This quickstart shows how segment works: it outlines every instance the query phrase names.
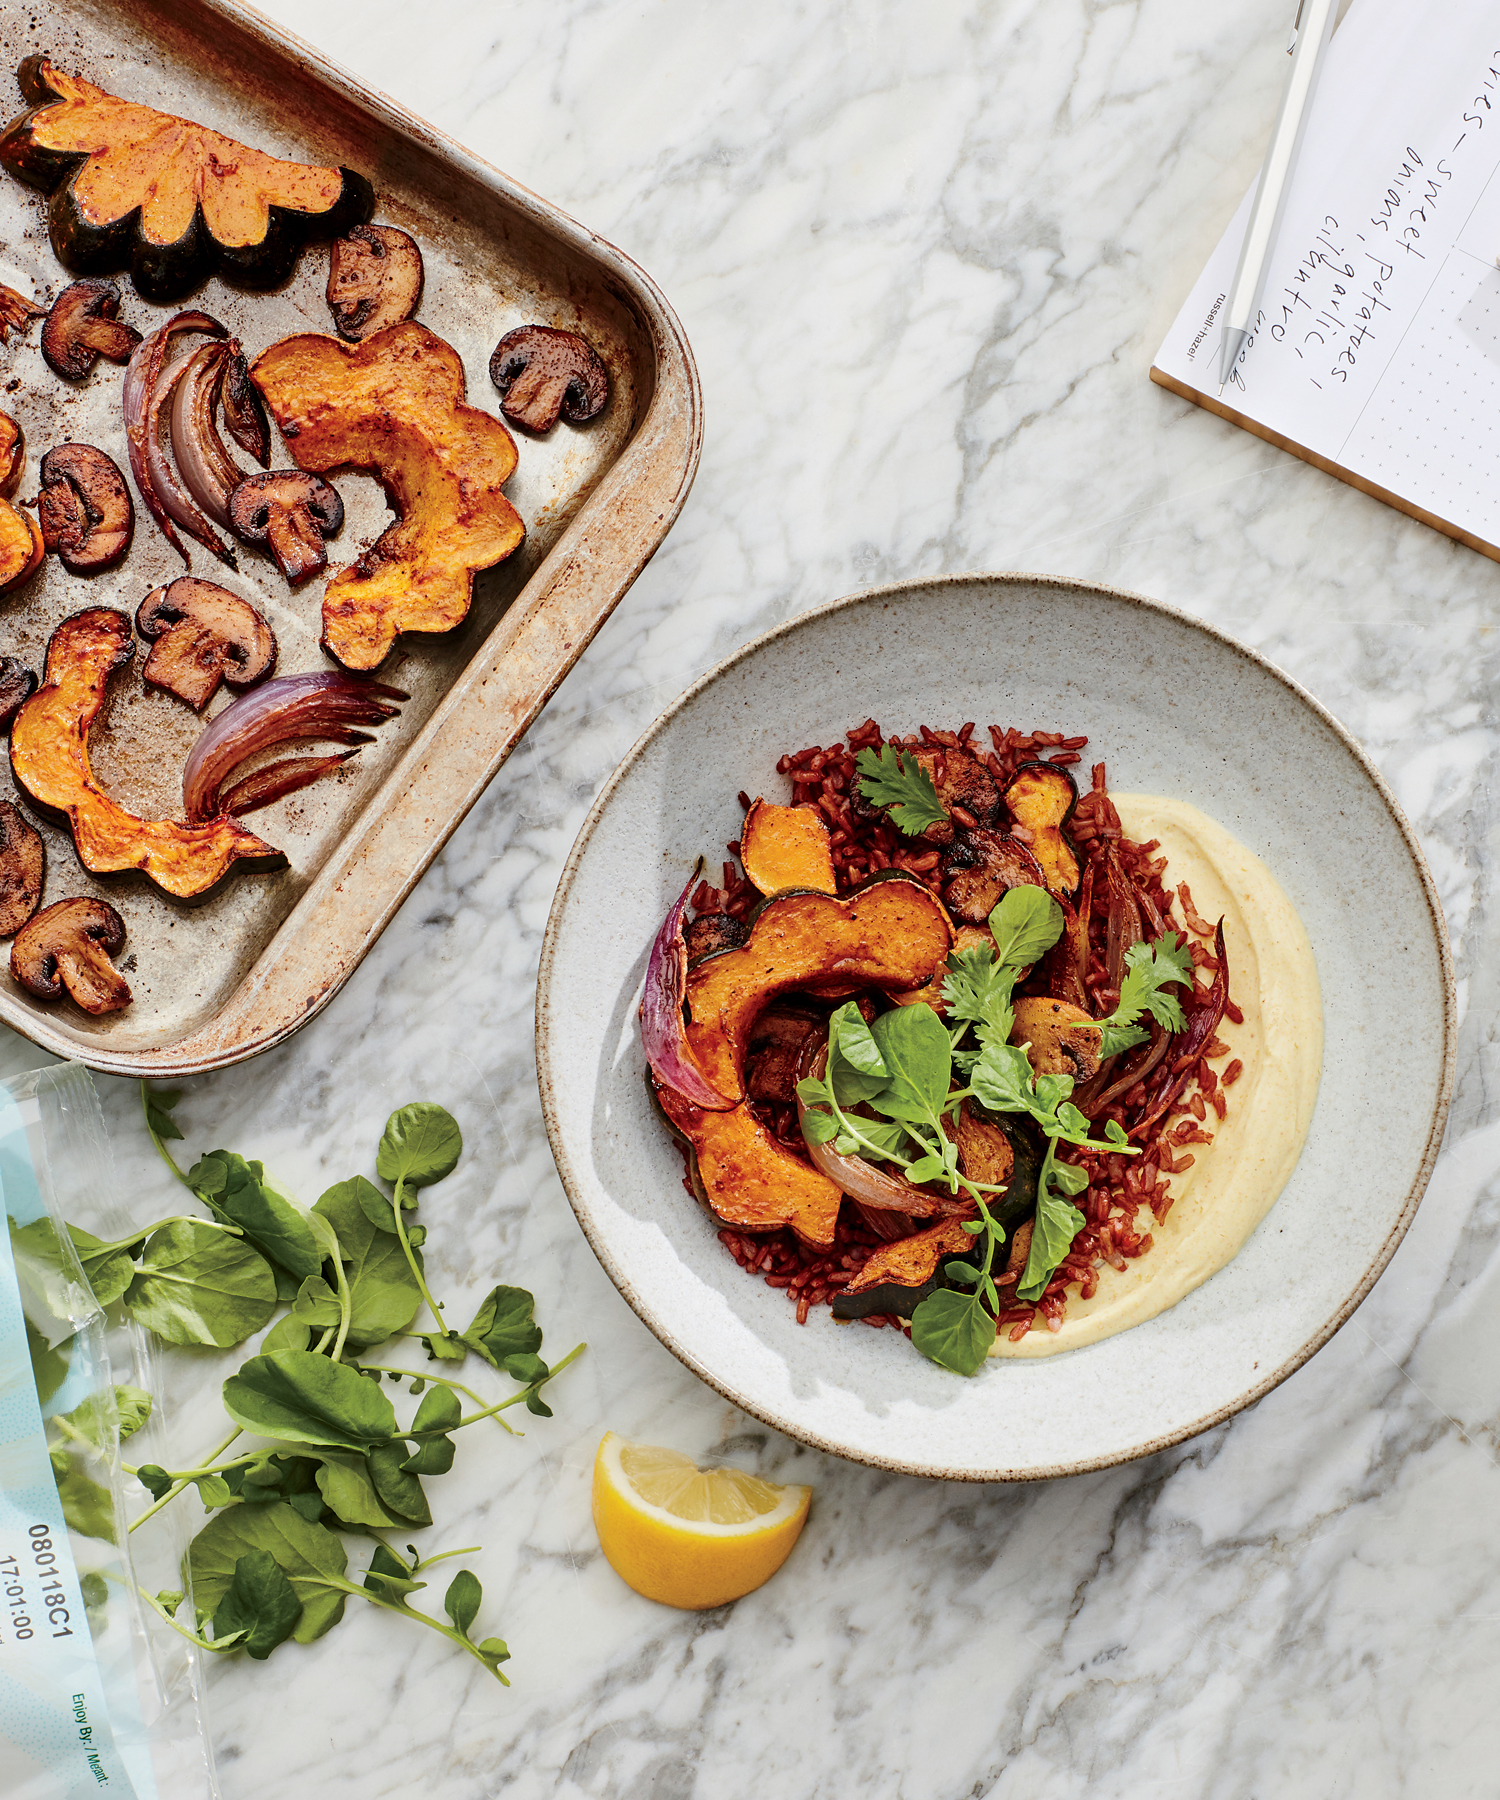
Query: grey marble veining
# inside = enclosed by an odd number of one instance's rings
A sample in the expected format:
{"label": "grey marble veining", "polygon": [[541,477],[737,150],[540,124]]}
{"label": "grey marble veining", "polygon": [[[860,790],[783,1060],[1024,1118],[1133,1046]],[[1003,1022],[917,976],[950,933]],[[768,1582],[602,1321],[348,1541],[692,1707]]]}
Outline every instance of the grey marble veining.
{"label": "grey marble veining", "polygon": [[[1494,895],[1497,640],[1494,565],[1148,384],[1149,358],[1258,164],[1284,67],[1285,0],[995,0],[734,7],[717,0],[434,1],[417,14],[396,0],[268,0],[271,14],[615,241],[653,273],[683,317],[704,379],[708,441],[696,489],[675,532],[345,991],[285,1048],[191,1087],[181,1109],[195,1149],[222,1142],[260,1156],[304,1197],[361,1168],[392,1105],[431,1096],[460,1113],[471,1148],[463,1172],[427,1202],[431,1261],[461,1306],[499,1278],[533,1286],[552,1348],[591,1346],[523,1440],[469,1441],[441,1491],[446,1543],[484,1543],[485,1627],[509,1638],[515,1687],[504,1694],[420,1633],[366,1617],[269,1663],[216,1669],[212,1704],[225,1794],[726,1800],[771,1794],[916,1800],[1248,1800],[1493,1795],[1499,1634],[1500,1136],[1495,1034],[1500,962]],[[539,940],[560,866],[597,787],[656,712],[721,653],[812,604],[885,578],[979,567],[1056,571],[1134,587],[1217,624],[1274,658],[1367,744],[1422,835],[1454,931],[1463,1013],[1459,1088],[1446,1152],[1412,1231],[1366,1304],[1323,1352],[1252,1412],[1182,1448],[1120,1470],[1031,1488],[969,1488],[898,1479],[803,1451],[726,1407],[654,1342],[607,1284],[575,1226],[549,1158],[535,1088],[530,1016]],[[678,1616],[631,1595],[601,1560],[589,1520],[589,1467],[602,1429],[743,1457],[817,1489],[812,1519],[783,1576],[730,1610]],[[147,1207],[162,1187],[123,1084],[104,1083],[123,1178]],[[3,1065],[27,1067],[36,1053],[8,1039]],[[188,1426],[196,1368],[173,1396]]]}

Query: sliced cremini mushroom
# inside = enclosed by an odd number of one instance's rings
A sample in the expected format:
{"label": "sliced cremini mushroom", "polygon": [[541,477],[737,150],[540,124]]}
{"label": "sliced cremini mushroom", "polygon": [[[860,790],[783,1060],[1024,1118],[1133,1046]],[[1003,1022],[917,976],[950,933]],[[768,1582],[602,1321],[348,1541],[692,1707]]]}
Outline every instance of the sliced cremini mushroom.
{"label": "sliced cremini mushroom", "polygon": [[55,374],[69,381],[82,380],[102,357],[113,363],[127,363],[142,334],[118,319],[121,296],[118,286],[106,280],[84,279],[67,286],[53,304],[42,330],[40,345],[44,359]]}
{"label": "sliced cremini mushroom", "polygon": [[38,512],[46,550],[56,554],[71,573],[94,574],[119,562],[131,546],[134,524],[133,502],[121,471],[109,456],[91,445],[70,442],[51,449],[41,461]]}
{"label": "sliced cremini mushroom", "polygon": [[332,244],[326,296],[339,337],[360,343],[378,331],[411,317],[416,311],[423,288],[423,261],[416,241],[404,231],[390,226],[359,225]]}
{"label": "sliced cremini mushroom", "polygon": [[38,679],[35,673],[23,665],[18,659],[8,656],[0,656],[0,733],[7,733],[21,705],[36,691]]}
{"label": "sliced cremini mushroom", "polygon": [[227,505],[232,528],[245,543],[267,547],[286,581],[295,585],[326,568],[325,539],[334,536],[342,527],[344,515],[342,500],[330,483],[315,475],[294,469],[249,476],[233,488]]}
{"label": "sliced cremini mushroom", "polygon": [[192,577],[181,577],[148,595],[137,611],[136,628],[145,639],[155,640],[141,672],[146,683],[177,696],[201,712],[222,682],[239,691],[268,676],[276,663],[277,645],[273,631],[253,605],[219,585]]}
{"label": "sliced cremini mushroom", "polygon": [[22,987],[39,999],[54,1000],[66,991],[79,1007],[95,1017],[117,1011],[132,1003],[131,989],[109,959],[123,947],[126,932],[120,915],[110,904],[88,896],[60,900],[35,915],[18,933],[11,949],[11,974]]}
{"label": "sliced cremini mushroom", "polygon": [[502,411],[507,418],[539,434],[550,430],[560,415],[572,424],[583,424],[603,411],[610,390],[607,369],[596,351],[578,334],[544,326],[530,324],[507,333],[498,343],[490,361],[490,378],[502,397]]}
{"label": "sliced cremini mushroom", "polygon": [[45,849],[42,837],[12,802],[0,802],[0,937],[11,937],[33,916],[40,902],[45,876]]}
{"label": "sliced cremini mushroom", "polygon": [[1035,1074],[1069,1075],[1076,1081],[1086,1080],[1098,1071],[1101,1059],[1101,1034],[1098,1023],[1083,1009],[1070,1002],[1050,996],[1020,998],[1014,1002],[1014,1022],[1010,1041],[1028,1046],[1028,1057]]}
{"label": "sliced cremini mushroom", "polygon": [[46,309],[36,305],[8,286],[0,285],[0,343],[8,343],[10,330],[25,331],[33,318],[45,316]]}

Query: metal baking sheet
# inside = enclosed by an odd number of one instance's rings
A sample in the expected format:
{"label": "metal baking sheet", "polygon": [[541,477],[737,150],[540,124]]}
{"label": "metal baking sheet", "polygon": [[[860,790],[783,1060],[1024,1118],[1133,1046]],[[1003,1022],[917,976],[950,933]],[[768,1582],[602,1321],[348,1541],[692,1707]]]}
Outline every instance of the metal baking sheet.
{"label": "metal baking sheet", "polygon": [[[274,1044],[316,1013],[349,975],[671,527],[695,474],[701,439],[701,400],[691,353],[675,315],[646,275],[617,249],[247,9],[219,0],[84,0],[45,9],[0,3],[0,97],[11,83],[10,118],[26,108],[12,71],[35,51],[113,93],[194,119],[275,155],[360,169],[377,190],[375,220],[406,228],[421,245],[427,277],[417,318],[461,353],[471,403],[498,412],[487,359],[501,333],[528,321],[580,330],[604,356],[613,386],[606,412],[583,429],[560,424],[544,439],[516,431],[520,465],[506,490],[528,528],[523,549],[477,579],[468,621],[449,634],[402,638],[378,675],[411,693],[401,713],[342,772],[249,817],[247,824],[288,856],[281,872],[233,875],[200,904],[176,903],[139,875],[94,878],[81,868],[66,828],[38,818],[49,856],[45,901],[96,893],[120,910],[129,933],[122,960],[135,1000],[124,1012],[92,1021],[69,1001],[42,1005],[0,974],[0,1018],[48,1050],[118,1074],[181,1075],[229,1064]],[[118,673],[89,743],[102,786],[133,812],[181,817],[181,767],[202,723],[185,705],[140,683],[141,645],[133,668]],[[81,384],[64,384],[44,366],[36,324],[0,351],[0,403],[25,429],[29,462],[18,498],[34,496],[40,456],[69,438],[95,444],[127,467],[119,368],[103,363]],[[150,590],[186,571],[137,498],[136,539],[123,565],[96,578],[71,577],[52,556],[31,583],[0,600],[0,648],[40,672],[48,634],[66,616],[89,605],[134,610]],[[253,295],[214,280],[177,306],[148,306],[121,274],[122,319],[149,333],[182,305],[202,306],[242,339],[247,356],[296,331],[329,332],[326,245],[312,244],[284,289]],[[332,666],[318,647],[322,578],[292,591],[259,552],[243,552],[238,577],[194,545],[192,572],[243,593],[267,615],[280,641],[279,675]],[[69,280],[48,245],[44,198],[0,172],[0,280],[46,305]],[[330,570],[352,560],[393,518],[375,479],[347,471],[335,477],[348,516],[330,551]],[[272,466],[292,466],[279,444]]]}

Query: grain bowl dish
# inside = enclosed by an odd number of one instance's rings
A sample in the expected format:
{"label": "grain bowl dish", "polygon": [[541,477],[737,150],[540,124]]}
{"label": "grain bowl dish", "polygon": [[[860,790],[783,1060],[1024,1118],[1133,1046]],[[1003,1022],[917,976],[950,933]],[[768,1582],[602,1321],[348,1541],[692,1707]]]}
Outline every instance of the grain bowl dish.
{"label": "grain bowl dish", "polygon": [[1322,1010],[1314,955],[1296,912],[1265,865],[1203,811],[1180,799],[1110,792],[1102,760],[1079,792],[1086,737],[972,724],[887,737],[872,718],[834,744],[787,753],[775,765],[791,790],[780,802],[739,794],[744,823],[716,882],[696,870],[660,929],[648,965],[640,1021],[654,1103],[685,1153],[685,1187],[713,1217],[726,1252],[793,1302],[799,1324],[827,1305],[836,1320],[901,1330],[933,1363],[971,1375],[990,1357],[1043,1357],[1109,1337],[1168,1309],[1232,1260],[1273,1204],[1294,1169],[1312,1118],[1322,1066]]}

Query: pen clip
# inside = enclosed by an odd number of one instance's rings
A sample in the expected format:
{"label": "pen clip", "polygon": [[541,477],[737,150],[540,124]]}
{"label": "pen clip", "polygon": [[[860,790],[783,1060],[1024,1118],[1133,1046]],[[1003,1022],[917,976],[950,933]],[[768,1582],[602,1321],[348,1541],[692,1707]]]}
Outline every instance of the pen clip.
{"label": "pen clip", "polygon": [[1297,8],[1292,25],[1287,51],[1290,56],[1295,52],[1299,32],[1306,3],[1306,0],[1298,0]]}

